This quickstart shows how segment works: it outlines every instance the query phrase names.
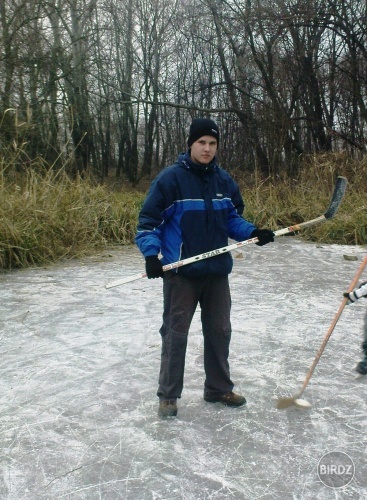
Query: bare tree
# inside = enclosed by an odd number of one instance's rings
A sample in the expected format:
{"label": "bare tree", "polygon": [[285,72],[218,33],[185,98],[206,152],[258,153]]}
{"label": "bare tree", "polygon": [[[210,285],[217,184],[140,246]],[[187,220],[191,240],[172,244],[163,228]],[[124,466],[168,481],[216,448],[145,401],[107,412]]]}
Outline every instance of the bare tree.
{"label": "bare tree", "polygon": [[141,177],[149,177],[175,158],[186,146],[188,125],[194,116],[208,116],[218,121],[223,132],[218,158],[230,169],[251,170],[258,169],[265,175],[296,174],[302,154],[347,148],[352,154],[363,154],[366,148],[367,92],[367,3],[348,0],[199,0],[47,0],[5,0],[0,3],[0,139],[2,147],[22,143],[27,158],[43,157],[53,167],[73,156],[72,173],[77,176],[93,169],[103,181],[115,168],[115,175],[136,184]]}

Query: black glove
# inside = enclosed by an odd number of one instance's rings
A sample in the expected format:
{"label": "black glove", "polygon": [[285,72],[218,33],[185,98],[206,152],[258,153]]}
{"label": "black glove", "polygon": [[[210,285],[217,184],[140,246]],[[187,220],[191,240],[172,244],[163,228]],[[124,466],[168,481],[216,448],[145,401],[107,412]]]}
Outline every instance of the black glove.
{"label": "black glove", "polygon": [[164,273],[162,264],[160,260],[157,255],[152,255],[154,256],[149,256],[145,258],[146,268],[146,272],[147,276],[149,279],[163,277]]}
{"label": "black glove", "polygon": [[363,297],[367,298],[366,289],[365,290],[365,285],[367,285],[367,282],[363,282],[359,287],[348,293],[348,292],[343,293],[344,297],[349,299],[350,302],[354,302],[360,298]]}
{"label": "black glove", "polygon": [[274,232],[268,229],[255,229],[251,234],[251,238],[253,238],[257,237],[259,241],[255,245],[261,246],[274,241],[274,236],[275,236]]}

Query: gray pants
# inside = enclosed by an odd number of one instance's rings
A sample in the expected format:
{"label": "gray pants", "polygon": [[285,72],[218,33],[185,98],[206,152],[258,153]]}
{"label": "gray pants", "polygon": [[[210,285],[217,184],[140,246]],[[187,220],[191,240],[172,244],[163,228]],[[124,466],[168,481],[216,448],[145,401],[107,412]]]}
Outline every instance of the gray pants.
{"label": "gray pants", "polygon": [[163,281],[163,298],[164,302],[163,323],[160,332],[162,339],[161,364],[159,379],[159,386],[157,394],[161,399],[173,399],[181,397],[183,386],[186,350],[189,330],[193,316],[198,304],[200,304],[202,328],[204,339],[204,367],[206,378],[204,386],[204,394],[216,394],[231,391],[234,386],[230,378],[228,358],[231,335],[231,325],[230,320],[231,298],[228,280],[228,276],[208,276],[200,278],[187,278],[172,272],[166,272]]}

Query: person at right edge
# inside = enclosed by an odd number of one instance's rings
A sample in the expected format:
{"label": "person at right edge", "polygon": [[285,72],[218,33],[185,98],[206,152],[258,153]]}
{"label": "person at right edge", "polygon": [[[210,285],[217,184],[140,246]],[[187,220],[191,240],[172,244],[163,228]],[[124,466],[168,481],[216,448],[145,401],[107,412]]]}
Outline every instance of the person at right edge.
{"label": "person at right edge", "polygon": [[158,414],[162,417],[173,417],[177,415],[177,401],[180,397],[183,389],[185,360],[189,328],[196,308],[200,303],[202,330],[204,341],[204,369],[205,373],[204,400],[211,403],[219,402],[228,406],[241,406],[247,402],[244,397],[233,392],[234,385],[231,379],[228,360],[231,335],[230,311],[231,301],[228,276],[232,269],[232,257],[229,252],[195,262],[164,273],[161,266],[228,246],[228,238],[238,241],[258,238],[256,244],[262,246],[274,240],[274,232],[268,229],[260,229],[243,218],[244,204],[238,186],[230,175],[216,164],[216,153],[220,138],[219,129],[213,119],[197,118],[192,121],[189,132],[187,152],[180,155],[175,163],[161,171],[152,183],[139,215],[138,229],[135,241],[145,258],[147,278],[163,278],[163,324],[160,330],[162,340],[161,361],[158,392],[159,402]]}
{"label": "person at right edge", "polygon": [[[362,375],[367,375],[367,311],[364,318],[364,326],[363,330],[364,339],[362,343],[362,348],[364,355],[364,359],[357,364],[356,369],[357,372]],[[343,293],[343,296],[349,299],[348,305],[349,304],[356,302],[359,298],[363,297],[367,298],[367,282],[363,282],[359,287],[348,293],[348,292]]]}

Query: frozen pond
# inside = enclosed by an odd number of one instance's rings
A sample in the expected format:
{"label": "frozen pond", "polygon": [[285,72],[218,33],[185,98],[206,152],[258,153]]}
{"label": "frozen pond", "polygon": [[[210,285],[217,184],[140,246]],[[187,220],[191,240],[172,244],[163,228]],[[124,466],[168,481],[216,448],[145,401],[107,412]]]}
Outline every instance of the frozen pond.
{"label": "frozen pond", "polygon": [[[202,400],[204,374],[199,310],[195,316],[189,337],[183,397],[178,402],[177,419],[160,420],[157,415],[158,401],[156,395],[160,356],[160,335],[162,305],[161,280],[141,280],[106,290],[105,284],[144,270],[143,258],[135,247],[103,252],[98,255],[49,267],[0,274],[1,379],[0,404],[1,457],[0,498],[8,500],[84,499],[125,500],[294,499],[363,499],[367,497],[367,377],[356,382],[354,368],[361,357],[362,323],[367,303],[364,299],[345,308],[304,394],[313,408],[276,410],[277,398],[295,395],[299,391],[316,354],[366,251],[363,247],[309,244],[294,237],[283,237],[264,247],[247,245],[235,263],[230,279],[233,303],[232,315],[231,374],[236,390],[245,395],[248,402],[244,408],[229,408]],[[325,453],[347,454],[356,466],[352,479],[341,487],[329,486],[319,479],[319,463]],[[362,277],[367,280],[367,268]]]}

